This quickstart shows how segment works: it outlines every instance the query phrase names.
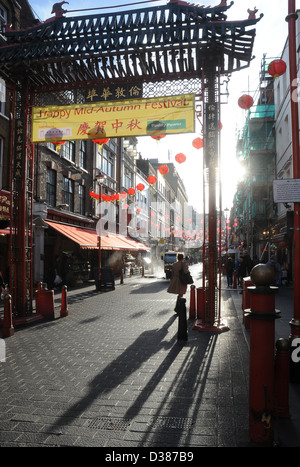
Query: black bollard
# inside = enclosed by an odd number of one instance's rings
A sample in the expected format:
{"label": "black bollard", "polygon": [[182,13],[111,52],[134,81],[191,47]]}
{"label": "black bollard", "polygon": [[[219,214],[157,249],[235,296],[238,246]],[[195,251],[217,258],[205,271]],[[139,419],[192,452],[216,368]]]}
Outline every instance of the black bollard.
{"label": "black bollard", "polygon": [[178,331],[177,340],[184,341],[188,341],[187,328],[186,305],[186,299],[182,298],[179,298],[178,301],[177,309],[178,317]]}

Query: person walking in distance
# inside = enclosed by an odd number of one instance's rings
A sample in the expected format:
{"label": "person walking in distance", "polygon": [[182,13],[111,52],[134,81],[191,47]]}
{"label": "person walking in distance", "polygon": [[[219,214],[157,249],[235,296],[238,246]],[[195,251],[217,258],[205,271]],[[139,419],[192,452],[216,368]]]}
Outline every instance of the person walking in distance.
{"label": "person walking in distance", "polygon": [[227,283],[228,287],[230,287],[232,286],[233,278],[234,267],[232,258],[229,256],[225,264],[226,273],[227,279]]}
{"label": "person walking in distance", "polygon": [[169,286],[167,290],[168,293],[175,294],[177,295],[177,300],[176,305],[174,310],[177,314],[178,311],[179,299],[183,298],[183,296],[186,292],[188,286],[180,281],[179,272],[182,268],[186,274],[188,271],[188,265],[185,261],[184,263],[184,258],[183,254],[178,254],[177,258],[177,262],[173,264],[171,276],[171,280]]}

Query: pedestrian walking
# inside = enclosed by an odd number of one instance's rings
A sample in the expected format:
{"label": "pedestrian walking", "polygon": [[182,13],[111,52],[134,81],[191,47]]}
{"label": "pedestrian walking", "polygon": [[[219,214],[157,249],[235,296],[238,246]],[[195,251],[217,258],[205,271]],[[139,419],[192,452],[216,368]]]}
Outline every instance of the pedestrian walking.
{"label": "pedestrian walking", "polygon": [[273,285],[280,286],[281,284],[281,268],[280,264],[276,261],[275,256],[271,255],[270,260],[265,264],[271,265],[272,269],[273,267],[275,278],[275,284]]}
{"label": "pedestrian walking", "polygon": [[179,274],[179,272],[182,268],[185,274],[189,271],[188,266],[188,264],[184,261],[184,257],[183,254],[178,254],[177,258],[177,262],[173,264],[172,269],[171,276],[171,280],[169,286],[167,290],[168,293],[176,294],[178,295],[176,305],[174,311],[177,312],[178,310],[178,305],[179,299],[183,297],[183,296],[186,292],[187,288],[187,284],[183,284],[180,279]]}
{"label": "pedestrian walking", "polygon": [[232,258],[229,256],[225,264],[225,267],[227,279],[227,283],[228,287],[231,287],[233,282],[233,277],[234,267]]}

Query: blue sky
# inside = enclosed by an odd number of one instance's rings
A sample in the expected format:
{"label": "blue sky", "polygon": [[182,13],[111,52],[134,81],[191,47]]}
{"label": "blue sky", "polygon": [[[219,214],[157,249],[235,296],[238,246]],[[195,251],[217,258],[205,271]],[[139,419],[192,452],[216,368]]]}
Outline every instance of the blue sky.
{"label": "blue sky", "polygon": [[[278,0],[255,0],[251,1],[235,0],[234,4],[227,12],[228,20],[242,20],[248,18],[247,10],[257,8],[258,16],[263,13],[263,17],[256,26],[256,35],[253,54],[256,58],[252,62],[250,67],[246,69],[233,74],[229,83],[229,96],[228,103],[223,106],[221,119],[223,127],[221,136],[222,144],[222,149],[221,153],[223,162],[222,175],[223,197],[223,208],[231,205],[236,183],[235,176],[238,172],[235,159],[235,134],[237,129],[242,128],[246,113],[240,109],[237,104],[238,98],[247,91],[253,96],[258,87],[261,61],[264,53],[268,58],[275,57],[280,57],[288,35],[288,26],[285,18],[288,13],[288,1]],[[168,151],[175,156],[177,152],[184,152],[187,156],[187,162],[178,166],[178,171],[183,179],[192,204],[196,205],[201,198],[199,179],[201,167],[199,152],[196,154],[191,144],[192,140],[199,135],[199,128],[196,135],[179,135],[164,139],[158,144],[147,137],[140,139],[139,149],[144,157],[158,157],[161,162],[166,162]],[[130,5],[137,2],[133,0],[99,0],[97,4],[96,0],[69,0],[69,4],[62,5],[68,11],[67,16],[113,12],[113,9],[87,10],[93,8],[115,7],[115,11],[123,11],[146,7],[163,5],[167,4],[169,0],[161,0],[149,3]],[[51,16],[52,6],[56,0],[28,0],[35,13],[43,21]],[[208,6],[218,4],[220,0],[189,0],[193,3]],[[84,8],[86,10],[74,13],[70,10],[80,10]]]}

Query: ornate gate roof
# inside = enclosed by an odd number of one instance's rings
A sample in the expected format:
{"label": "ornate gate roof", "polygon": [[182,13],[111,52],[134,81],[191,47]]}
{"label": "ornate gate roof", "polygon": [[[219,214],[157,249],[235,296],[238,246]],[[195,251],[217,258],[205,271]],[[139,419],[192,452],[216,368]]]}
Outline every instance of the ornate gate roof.
{"label": "ornate gate roof", "polygon": [[36,89],[52,89],[72,85],[85,86],[94,82],[157,81],[199,77],[209,57],[217,62],[222,74],[230,73],[249,66],[252,56],[252,52],[255,35],[255,28],[251,28],[260,18],[256,18],[257,11],[248,11],[248,19],[241,21],[228,21],[225,13],[233,3],[228,6],[226,0],[214,7],[207,7],[192,5],[179,0],[171,0],[167,5],[128,11],[84,16],[66,17],[60,14],[25,30],[15,31],[6,27],[5,34],[8,44],[0,48],[0,76],[14,82],[26,76]]}

